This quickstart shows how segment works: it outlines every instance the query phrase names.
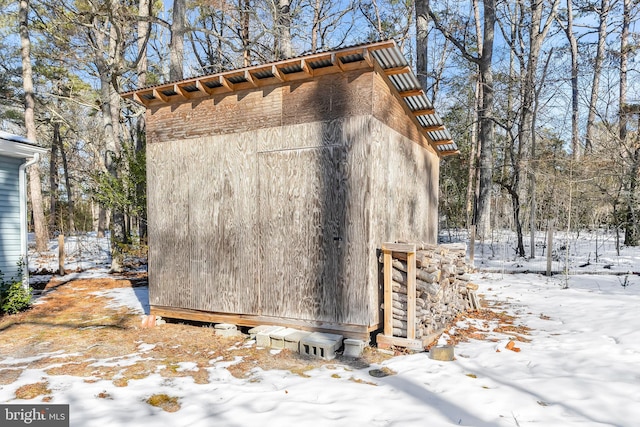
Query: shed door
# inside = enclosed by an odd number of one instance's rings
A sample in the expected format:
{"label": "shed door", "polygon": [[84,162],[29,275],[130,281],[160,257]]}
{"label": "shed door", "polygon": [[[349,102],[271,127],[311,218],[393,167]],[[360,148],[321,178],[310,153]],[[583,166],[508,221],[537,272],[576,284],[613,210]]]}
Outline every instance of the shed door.
{"label": "shed door", "polygon": [[343,285],[344,269],[342,253],[346,217],[344,159],[345,151],[343,147],[322,147],[259,153],[260,245],[261,254],[260,303],[262,315],[334,322],[339,321],[344,317]]}

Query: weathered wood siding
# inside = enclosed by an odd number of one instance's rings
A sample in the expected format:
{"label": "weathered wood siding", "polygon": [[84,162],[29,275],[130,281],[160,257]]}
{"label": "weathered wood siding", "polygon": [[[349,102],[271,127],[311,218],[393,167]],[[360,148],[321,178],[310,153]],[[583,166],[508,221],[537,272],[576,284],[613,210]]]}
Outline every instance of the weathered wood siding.
{"label": "weathered wood siding", "polygon": [[[170,104],[150,106],[146,113],[147,133],[147,140],[149,144],[166,141],[175,141],[217,135],[236,134],[252,130],[275,128],[279,126],[337,119],[354,115],[371,114],[372,108],[373,72],[353,71],[334,75],[321,76],[313,80],[304,80],[287,83],[280,86],[271,86],[191,100],[178,100]],[[284,143],[294,147],[297,143],[297,137]]]}
{"label": "weathered wood siding", "polygon": [[[148,145],[148,206],[159,206],[149,210],[149,267],[151,304],[220,312],[250,314],[361,325],[369,325],[366,274],[369,255],[363,250],[369,243],[369,172],[366,152],[367,144],[354,144],[364,136],[363,127],[370,121],[366,116],[347,119],[287,126],[232,135],[154,144]],[[282,142],[293,135],[301,148],[283,148]]]}
{"label": "weathered wood siding", "polygon": [[[304,146],[299,148],[275,149],[269,144],[261,144],[271,150],[259,152],[261,271],[261,288],[262,314],[312,320],[350,324],[368,325],[371,317],[368,311],[366,273],[368,257],[365,249],[369,243],[369,224],[370,200],[368,194],[370,170],[366,152],[367,144],[359,144],[365,134],[362,130],[369,123],[367,115],[337,120],[282,127],[283,141],[298,141]],[[295,139],[287,139],[286,135],[296,135]]]}
{"label": "weathered wood siding", "polygon": [[424,143],[403,109],[375,73],[359,71],[277,86],[152,108],[148,112],[147,124],[150,137],[147,148],[148,172],[150,302],[158,306],[349,325],[377,326],[380,320],[377,248],[385,241],[417,238],[435,242],[437,218],[438,157],[414,141]]}
{"label": "weathered wood siding", "polygon": [[413,118],[408,108],[405,104],[398,101],[397,96],[392,93],[390,88],[386,81],[389,78],[376,73],[373,76],[373,116],[409,140],[417,143],[437,157],[435,150],[429,146],[424,135],[420,133],[418,124],[415,118]]}
{"label": "weathered wood siding", "polygon": [[359,244],[363,245],[356,257],[360,277],[353,278],[353,282],[362,281],[359,286],[364,293],[355,304],[359,310],[368,314],[370,325],[378,324],[382,321],[380,309],[382,298],[382,283],[379,279],[379,265],[376,251],[383,243],[401,240],[420,240],[430,243],[437,243],[439,177],[439,159],[435,154],[424,148],[377,119],[369,115],[359,128],[360,136],[355,139],[350,151],[353,155],[350,161],[367,163],[364,170],[367,175],[358,181],[357,191],[353,192],[351,196],[363,200],[357,204],[367,211],[362,214],[366,219],[366,226],[361,229],[351,228],[352,233],[368,237],[358,239]]}
{"label": "weathered wood siding", "polygon": [[149,219],[149,267],[151,304],[230,313],[254,313],[257,308],[257,295],[253,290],[258,266],[256,246],[257,195],[255,145],[249,135],[240,135],[233,138],[212,137],[147,145],[147,155]]}

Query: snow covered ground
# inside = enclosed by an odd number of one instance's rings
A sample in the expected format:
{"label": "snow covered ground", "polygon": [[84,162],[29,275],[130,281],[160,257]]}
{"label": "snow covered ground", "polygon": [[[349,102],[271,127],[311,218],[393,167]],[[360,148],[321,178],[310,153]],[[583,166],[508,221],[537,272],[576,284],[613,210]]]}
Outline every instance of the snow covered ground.
{"label": "snow covered ground", "polygon": [[[108,238],[98,238],[95,232],[73,236],[65,236],[64,243],[65,261],[65,267],[67,271],[84,271],[89,270],[106,272],[110,265],[110,246]],[[52,272],[58,270],[58,258],[59,248],[58,239],[54,239],[49,242],[48,249],[45,253],[37,253],[35,250],[35,236],[31,233],[28,240],[29,252],[29,268],[30,272]]]}
{"label": "snow covered ground", "polygon": [[[638,256],[638,249],[623,246],[624,235],[620,235],[618,239],[613,230],[598,230],[597,232],[567,233],[563,231],[554,232],[551,250],[551,271],[572,274],[594,273],[599,274],[622,274],[639,271]],[[486,271],[503,272],[547,272],[547,234],[543,231],[537,233],[535,239],[535,258],[530,259],[530,236],[525,234],[523,242],[527,260],[516,256],[517,241],[514,233],[507,230],[496,230],[483,241],[476,241],[474,265],[478,268]],[[441,233],[442,242],[455,241],[469,242],[465,231]]]}
{"label": "snow covered ground", "polygon": [[[14,399],[17,387],[46,379],[54,393],[53,403],[70,403],[71,426],[362,426],[640,426],[640,277],[634,274],[604,275],[614,270],[620,273],[637,271],[640,261],[640,249],[626,247],[619,258],[607,244],[595,260],[595,240],[571,240],[571,270],[580,269],[589,274],[556,275],[550,278],[539,274],[506,274],[515,270],[543,270],[544,260],[526,261],[507,256],[491,256],[491,247],[477,248],[475,265],[491,271],[474,273],[473,280],[493,309],[517,316],[516,323],[530,328],[529,342],[518,342],[519,352],[506,350],[509,334],[489,332],[490,338],[459,343],[455,348],[456,359],[450,363],[431,360],[427,352],[396,357],[361,370],[340,362],[308,372],[306,378],[288,371],[255,371],[251,379],[236,379],[226,369],[230,362],[210,361],[208,384],[196,384],[191,377],[167,379],[157,375],[130,381],[128,387],[117,387],[110,381],[87,382],[80,377],[48,375],[44,369],[28,369],[13,383],[0,386],[0,403],[37,403]],[[104,291],[114,304],[124,305],[141,313],[148,311],[146,287]],[[164,392],[179,399],[181,409],[171,414],[144,402],[151,394]],[[18,366],[26,362],[9,354],[0,354],[0,370]],[[456,329],[462,330],[470,326],[491,330],[491,326],[475,318],[460,323]],[[144,357],[151,343],[141,343],[137,352],[118,362]],[[387,368],[392,374],[381,378],[372,376],[370,370]]]}

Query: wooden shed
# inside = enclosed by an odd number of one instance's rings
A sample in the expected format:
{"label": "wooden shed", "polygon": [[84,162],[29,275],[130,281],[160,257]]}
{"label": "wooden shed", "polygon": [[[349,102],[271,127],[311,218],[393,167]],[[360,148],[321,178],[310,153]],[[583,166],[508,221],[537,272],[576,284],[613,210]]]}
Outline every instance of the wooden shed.
{"label": "wooden shed", "polygon": [[4,280],[22,280],[26,286],[28,279],[27,268],[22,269],[23,276],[19,277],[19,263],[27,263],[27,196],[25,171],[28,166],[38,160],[40,154],[46,152],[45,148],[38,147],[26,138],[0,131],[0,269]]}
{"label": "wooden shed", "polygon": [[383,242],[405,239],[437,242],[439,164],[441,157],[457,152],[457,147],[427,98],[396,43],[387,41],[324,52],[131,91],[122,95],[146,106],[149,243],[149,289],[152,314],[174,318],[245,325],[274,324],[364,338],[381,326],[382,284],[377,254]]}

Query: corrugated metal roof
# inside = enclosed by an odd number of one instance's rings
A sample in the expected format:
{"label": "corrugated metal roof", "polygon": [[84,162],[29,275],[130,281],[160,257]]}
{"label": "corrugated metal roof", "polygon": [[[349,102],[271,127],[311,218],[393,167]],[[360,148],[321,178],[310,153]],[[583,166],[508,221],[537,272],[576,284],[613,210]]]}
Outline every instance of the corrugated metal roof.
{"label": "corrugated metal roof", "polygon": [[372,54],[379,64],[385,69],[403,67],[409,65],[406,59],[398,47],[394,45],[394,48],[382,49],[376,50],[372,52]]}
{"label": "corrugated metal roof", "polygon": [[415,112],[416,111],[434,109],[431,103],[426,96],[422,95],[423,96],[414,96],[406,97],[405,100],[411,111]]}
{"label": "corrugated metal roof", "polygon": [[421,85],[413,75],[412,73],[405,73],[401,74],[397,74],[388,76],[398,91],[402,92],[422,89]]}
{"label": "corrugated metal roof", "polygon": [[307,61],[307,62],[312,69],[316,69],[330,67],[334,65],[334,63],[330,60],[332,59],[321,59],[319,60],[311,60]]}
{"label": "corrugated metal roof", "polygon": [[[434,110],[431,114],[428,110],[433,110],[433,105],[426,96],[419,81],[408,66],[406,59],[397,45],[376,50],[371,53],[383,70],[394,70],[394,73],[388,76],[390,81],[398,92],[400,94],[421,89],[422,93],[404,97],[405,102],[409,108],[414,114],[417,121],[422,128],[428,139],[432,141],[435,149],[441,153],[451,154],[458,151],[458,147],[452,139],[450,132],[445,128],[442,120]],[[403,70],[399,70],[403,67],[407,68]]]}
{"label": "corrugated metal roof", "polygon": [[373,58],[397,93],[399,98],[406,106],[432,147],[443,156],[458,153],[458,148],[424,91],[419,81],[411,69],[407,60],[395,42],[389,40],[372,43],[351,46],[330,51],[312,53],[271,63],[228,71],[212,75],[198,77],[177,82],[172,82],[136,90],[122,94],[123,97],[132,98],[145,105],[154,102],[170,102],[172,96],[177,95],[176,87],[180,88],[182,96],[190,97],[208,95],[235,90],[234,83],[243,87],[260,86],[279,81],[313,77],[318,72],[336,72],[373,66],[369,57]]}

